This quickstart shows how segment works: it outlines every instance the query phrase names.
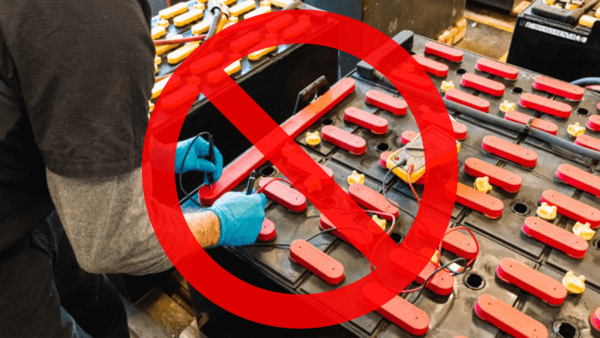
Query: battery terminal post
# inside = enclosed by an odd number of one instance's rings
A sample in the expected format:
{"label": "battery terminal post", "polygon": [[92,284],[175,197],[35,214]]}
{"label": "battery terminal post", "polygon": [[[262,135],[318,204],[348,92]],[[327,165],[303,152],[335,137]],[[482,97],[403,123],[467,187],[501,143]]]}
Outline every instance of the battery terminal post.
{"label": "battery terminal post", "polygon": [[480,192],[485,193],[491,192],[490,191],[494,188],[493,187],[490,183],[489,185],[489,177],[485,176],[484,177],[480,177],[476,178],[474,185],[474,188]]}
{"label": "battery terminal post", "polygon": [[309,146],[314,147],[318,146],[321,142],[321,138],[319,133],[320,132],[316,131],[312,133],[311,132],[307,132],[306,137],[306,142]]}
{"label": "battery terminal post", "polygon": [[441,88],[442,93],[446,93],[447,90],[451,89],[455,89],[455,85],[454,85],[453,81],[442,81]]}
{"label": "battery terminal post", "polygon": [[584,275],[576,276],[572,271],[568,271],[563,279],[562,283],[570,294],[582,294],[585,290],[585,281],[586,279]]}
{"label": "battery terminal post", "polygon": [[557,207],[548,205],[546,202],[542,202],[540,207],[539,205],[537,211],[537,215],[541,218],[545,220],[550,221],[554,220],[557,216]]}
{"label": "battery terminal post", "polygon": [[516,107],[516,104],[508,101],[509,100],[505,100],[504,102],[500,104],[499,108],[501,112],[506,113],[510,111],[515,111]]}
{"label": "battery terminal post", "polygon": [[356,183],[360,184],[364,184],[365,178],[364,174],[360,174],[356,171],[353,171],[351,175],[348,176],[347,181],[349,185],[355,184]]}
{"label": "battery terminal post", "polygon": [[575,138],[585,133],[585,128],[584,126],[580,126],[578,122],[574,123],[576,124],[572,124],[568,126],[567,131],[569,135],[571,138]]}
{"label": "battery terminal post", "polygon": [[590,228],[591,226],[589,222],[587,223],[576,222],[572,229],[573,233],[587,241],[591,240],[594,236],[595,235],[595,231]]}

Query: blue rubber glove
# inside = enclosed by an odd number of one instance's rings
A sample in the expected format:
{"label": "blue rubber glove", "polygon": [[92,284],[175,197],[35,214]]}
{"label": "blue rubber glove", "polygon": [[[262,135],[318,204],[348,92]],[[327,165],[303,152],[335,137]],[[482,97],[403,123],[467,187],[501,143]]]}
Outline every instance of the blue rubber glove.
{"label": "blue rubber glove", "polygon": [[220,221],[220,237],[218,245],[237,246],[249,245],[255,242],[261,230],[265,215],[266,196],[263,194],[255,194],[247,195],[241,192],[229,192],[224,195],[214,203],[210,210],[216,214]]}
{"label": "blue rubber glove", "polygon": [[[195,139],[193,138],[178,142],[176,150],[175,167],[175,174],[190,172],[188,171],[198,171],[206,173],[212,173],[215,183],[220,178],[223,168],[223,158],[218,149],[214,146],[214,164],[208,159],[209,151],[209,142],[201,137]],[[205,180],[205,184],[210,183]]]}

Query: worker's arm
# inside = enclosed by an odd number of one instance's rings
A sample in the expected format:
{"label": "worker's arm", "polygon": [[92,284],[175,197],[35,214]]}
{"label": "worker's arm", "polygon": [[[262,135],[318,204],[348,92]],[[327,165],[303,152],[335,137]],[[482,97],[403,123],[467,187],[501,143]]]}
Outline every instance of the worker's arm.
{"label": "worker's arm", "polygon": [[[176,226],[165,227],[171,233],[163,239],[162,247],[158,241],[148,217],[143,192],[141,169],[137,169],[131,173],[107,178],[79,179],[69,178],[55,174],[47,170],[48,187],[66,232],[72,245],[78,261],[85,271],[97,273],[128,273],[138,275],[161,272],[173,266],[164,252],[163,247],[186,249],[189,231]],[[229,193],[217,201],[213,207],[184,215],[192,233],[201,246],[208,247],[218,245],[245,245],[254,243],[262,226],[266,199],[263,194],[247,196],[241,193]],[[163,222],[174,222],[180,209],[173,209],[172,213],[160,215]]]}

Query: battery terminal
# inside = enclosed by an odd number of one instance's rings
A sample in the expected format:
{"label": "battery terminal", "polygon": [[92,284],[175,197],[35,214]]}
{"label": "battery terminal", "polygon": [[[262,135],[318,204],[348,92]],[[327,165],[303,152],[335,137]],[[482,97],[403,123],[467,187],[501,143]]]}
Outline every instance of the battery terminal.
{"label": "battery terminal", "polygon": [[544,0],[544,2],[545,4],[550,6],[554,4],[556,0]]}
{"label": "battery terminal", "polygon": [[199,10],[205,10],[205,5],[203,3],[197,2],[193,5],[193,7],[194,9]]}
{"label": "battery terminal", "polygon": [[165,28],[169,26],[169,21],[161,18],[157,22],[157,26],[164,27],[165,27]]}
{"label": "battery terminal", "polygon": [[582,15],[580,19],[579,20],[579,24],[586,27],[592,27],[596,21],[600,20],[599,19],[590,15]]}
{"label": "battery terminal", "polygon": [[442,93],[444,93],[448,90],[453,89],[455,89],[455,85],[454,85],[453,81],[442,81],[441,88]]}
{"label": "battery terminal", "polygon": [[577,122],[574,124],[569,125],[567,129],[568,133],[571,138],[575,138],[585,133],[585,128],[584,126],[580,126],[578,122]]}
{"label": "battery terminal", "polygon": [[381,229],[385,231],[386,225],[387,223],[385,219],[380,218],[373,214],[372,219]]}
{"label": "battery terminal", "polygon": [[582,294],[585,290],[585,281],[586,279],[584,275],[576,276],[572,271],[568,271],[563,279],[562,283],[570,294]]}
{"label": "battery terminal", "polygon": [[318,131],[316,131],[312,133],[311,132],[307,132],[306,137],[306,142],[309,146],[313,147],[317,146],[321,143],[321,139],[320,135]]}
{"label": "battery terminal", "polygon": [[541,218],[545,220],[550,221],[554,220],[557,216],[557,207],[548,205],[546,202],[542,202],[540,207],[539,205],[537,211],[537,215]]}
{"label": "battery terminal", "polygon": [[271,6],[271,2],[269,1],[260,1],[260,6],[263,7],[269,7]]}
{"label": "battery terminal", "polygon": [[476,178],[474,185],[474,188],[480,192],[485,193],[491,192],[490,191],[494,188],[493,187],[490,183],[489,185],[489,177],[485,176],[484,177],[480,177]]}
{"label": "battery terminal", "polygon": [[516,108],[516,104],[508,101],[509,100],[505,100],[504,102],[500,104],[499,108],[501,112],[506,113],[509,111],[514,111]]}
{"label": "battery terminal", "polygon": [[354,183],[363,184],[365,179],[364,174],[360,174],[356,171],[353,171],[351,175],[348,176],[347,181],[349,185],[356,184]]}
{"label": "battery terminal", "polygon": [[153,113],[152,112],[155,106],[155,104],[150,101],[149,102],[149,113]]}
{"label": "battery terminal", "polygon": [[436,265],[439,263],[440,258],[440,254],[439,250],[436,250],[436,251],[432,257],[431,256],[430,262]]}
{"label": "battery terminal", "polygon": [[576,222],[572,229],[573,233],[587,241],[591,240],[594,236],[595,235],[595,231],[590,228],[591,226],[589,222],[584,224],[580,222]]}

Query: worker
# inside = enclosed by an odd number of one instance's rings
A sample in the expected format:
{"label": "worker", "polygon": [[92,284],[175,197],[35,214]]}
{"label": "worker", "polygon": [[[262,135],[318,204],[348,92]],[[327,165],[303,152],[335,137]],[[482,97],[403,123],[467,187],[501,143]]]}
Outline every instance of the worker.
{"label": "worker", "polygon": [[[144,200],[141,170],[142,151],[147,124],[148,103],[154,81],[154,64],[155,48],[150,36],[150,7],[146,0],[92,1],[68,0],[0,0],[0,337],[74,337],[129,336],[124,307],[113,286],[105,280],[103,273],[150,274],[168,270],[173,266],[158,241],[149,220]],[[188,222],[190,229],[203,247],[219,245],[246,245],[254,242],[262,226],[266,197],[260,194],[227,193],[209,209],[196,212]],[[197,156],[209,151],[207,142],[200,138],[177,143],[176,172],[203,171],[218,179],[222,171],[222,156],[215,148],[215,164]]]}

